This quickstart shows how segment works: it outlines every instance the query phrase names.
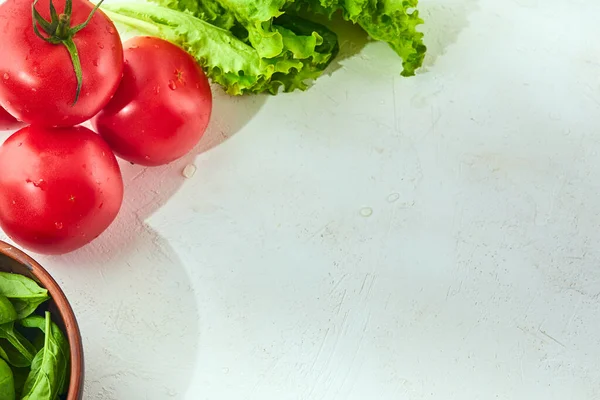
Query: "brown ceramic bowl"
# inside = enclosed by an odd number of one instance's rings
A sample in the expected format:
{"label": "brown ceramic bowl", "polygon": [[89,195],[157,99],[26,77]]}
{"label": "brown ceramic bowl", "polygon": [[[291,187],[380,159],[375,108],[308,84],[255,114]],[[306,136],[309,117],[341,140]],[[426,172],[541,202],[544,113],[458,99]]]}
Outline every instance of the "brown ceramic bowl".
{"label": "brown ceramic bowl", "polygon": [[33,279],[49,291],[51,298],[47,305],[53,316],[53,321],[66,333],[70,346],[71,360],[70,381],[66,400],[81,400],[83,393],[84,369],[84,362],[82,341],[79,328],[73,311],[67,299],[58,284],[42,266],[22,251],[0,240],[0,271],[17,273]]}

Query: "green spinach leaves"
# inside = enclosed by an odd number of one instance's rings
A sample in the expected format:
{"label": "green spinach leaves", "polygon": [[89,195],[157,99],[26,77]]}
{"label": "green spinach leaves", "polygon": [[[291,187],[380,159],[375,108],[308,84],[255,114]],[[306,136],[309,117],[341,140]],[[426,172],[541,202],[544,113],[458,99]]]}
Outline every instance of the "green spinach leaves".
{"label": "green spinach leaves", "polygon": [[42,288],[34,281],[22,275],[0,272],[0,400],[56,400],[68,390],[70,352],[67,339],[59,327],[52,322],[51,313],[40,309],[43,304],[50,298],[46,289]]}

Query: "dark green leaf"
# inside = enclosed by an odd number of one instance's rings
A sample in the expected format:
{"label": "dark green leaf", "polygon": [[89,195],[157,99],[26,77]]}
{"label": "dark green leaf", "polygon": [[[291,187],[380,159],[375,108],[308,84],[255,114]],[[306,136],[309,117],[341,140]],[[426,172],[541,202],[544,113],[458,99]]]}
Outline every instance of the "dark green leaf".
{"label": "dark green leaf", "polygon": [[21,319],[30,315],[43,303],[49,299],[48,291],[40,286],[33,280],[22,275],[3,272],[0,272],[0,294],[8,298],[11,302],[17,314],[17,319]]}
{"label": "dark green leaf", "polygon": [[30,371],[30,368],[19,368],[13,367],[12,370],[14,378],[14,382],[15,388],[16,398],[20,399],[23,389],[25,382]]}
{"label": "dark green leaf", "polygon": [[14,321],[17,317],[17,313],[12,303],[4,296],[0,294],[0,325],[3,324]]}
{"label": "dark green leaf", "polygon": [[0,294],[1,294],[9,298],[22,298],[39,297],[48,294],[47,290],[41,287],[33,280],[22,275],[4,272],[0,272]]}
{"label": "dark green leaf", "polygon": [[[35,356],[36,350],[34,346],[20,333],[14,329],[14,322],[10,322],[2,325],[0,325],[0,339],[4,339],[19,353],[27,360],[29,364],[25,365],[14,365],[17,366],[26,366],[30,364]],[[9,347],[3,347],[6,352],[10,352]],[[6,360],[9,362],[11,360]]]}
{"label": "dark green leaf", "polygon": [[69,358],[70,360],[68,342],[58,326],[51,322],[50,312],[46,312],[46,319],[36,316],[31,316],[21,321],[22,326],[29,328],[37,328],[41,330],[45,333],[45,340],[43,349],[39,351],[32,362],[31,371],[25,383],[23,391],[22,400],[47,399],[55,399],[66,386],[66,381],[68,374]]}
{"label": "dark green leaf", "polygon": [[0,399],[5,400],[15,400],[15,386],[13,374],[11,369],[7,363],[4,360],[0,359]]}
{"label": "dark green leaf", "polygon": [[23,299],[12,299],[10,300],[14,307],[16,311],[17,315],[17,319],[22,319],[27,317],[34,313],[37,308],[43,303],[48,300],[48,296],[40,296],[42,297]]}
{"label": "dark green leaf", "polygon": [[15,367],[30,367],[33,359],[25,356],[18,351],[8,340],[4,339],[0,339],[0,357],[11,365]]}

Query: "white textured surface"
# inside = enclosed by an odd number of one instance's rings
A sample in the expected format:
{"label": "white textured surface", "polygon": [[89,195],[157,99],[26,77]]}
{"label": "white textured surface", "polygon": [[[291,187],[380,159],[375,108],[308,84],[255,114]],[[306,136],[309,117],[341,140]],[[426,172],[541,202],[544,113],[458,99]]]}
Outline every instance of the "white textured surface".
{"label": "white textured surface", "polygon": [[[116,225],[91,246],[67,257],[37,257],[61,281],[81,320],[87,360],[86,399],[293,400],[349,400],[600,399],[600,154],[600,3],[596,0],[443,1],[421,0],[430,52],[426,70],[412,80],[398,77],[399,61],[384,44],[368,44],[360,53],[341,61],[341,67],[307,92],[269,98],[217,99],[213,125],[197,154],[169,167],[149,170],[125,166],[128,199]],[[192,179],[185,179],[181,172],[191,162],[198,168]],[[344,52],[354,52],[346,42]]]}

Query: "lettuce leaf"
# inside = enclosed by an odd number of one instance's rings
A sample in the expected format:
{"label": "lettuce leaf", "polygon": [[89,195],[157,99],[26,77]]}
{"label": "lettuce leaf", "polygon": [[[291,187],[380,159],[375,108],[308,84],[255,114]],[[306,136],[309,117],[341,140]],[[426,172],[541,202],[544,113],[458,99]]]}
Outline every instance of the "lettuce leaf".
{"label": "lettuce leaf", "polygon": [[419,0],[300,0],[291,5],[296,10],[323,14],[330,18],[337,12],[341,12],[345,19],[361,26],[373,39],[387,42],[392,48],[403,60],[402,76],[410,76],[415,75],[415,71],[421,66],[427,49],[423,42],[423,33],[416,31],[417,26],[424,23],[416,9]]}
{"label": "lettuce leaf", "polygon": [[228,30],[232,29],[236,23],[235,15],[214,0],[152,0],[152,2],[165,7],[190,13],[203,20],[220,28]]}
{"label": "lettuce leaf", "polygon": [[224,87],[226,92],[233,95],[266,92],[276,94],[281,89],[288,91],[307,89],[309,81],[317,79],[338,54],[339,46],[336,34],[326,27],[308,19],[318,13],[331,17],[336,12],[341,12],[346,20],[360,25],[372,38],[386,42],[399,54],[403,61],[402,75],[411,77],[422,64],[426,48],[423,44],[423,34],[416,30],[417,26],[423,23],[415,9],[418,0],[149,0],[153,3],[142,3],[125,1],[105,3],[102,7],[115,22],[127,25],[142,33],[160,37],[182,47],[196,58],[210,79]]}
{"label": "lettuce leaf", "polygon": [[[282,52],[273,58],[262,58],[255,48],[238,38],[230,31],[212,24],[194,16],[187,6],[183,6],[181,11],[153,4],[127,2],[123,3],[112,3],[103,5],[103,9],[115,22],[123,24],[150,35],[157,36],[180,46],[190,53],[204,69],[210,79],[224,87],[226,92],[233,95],[267,92],[276,94],[282,86],[284,91],[307,88],[307,80],[319,77],[338,52],[337,37],[325,27],[310,22],[296,16],[287,16],[272,26],[274,31],[282,38]],[[228,25],[226,17],[219,19],[206,11],[208,3],[194,11],[213,21]],[[303,35],[310,30],[310,35]]]}

